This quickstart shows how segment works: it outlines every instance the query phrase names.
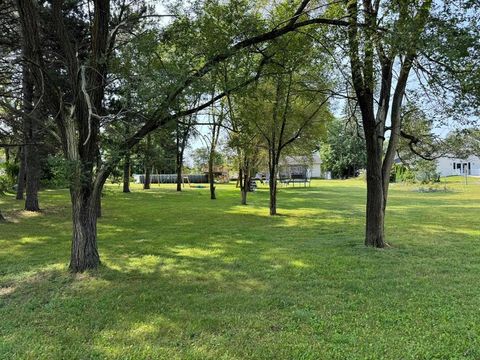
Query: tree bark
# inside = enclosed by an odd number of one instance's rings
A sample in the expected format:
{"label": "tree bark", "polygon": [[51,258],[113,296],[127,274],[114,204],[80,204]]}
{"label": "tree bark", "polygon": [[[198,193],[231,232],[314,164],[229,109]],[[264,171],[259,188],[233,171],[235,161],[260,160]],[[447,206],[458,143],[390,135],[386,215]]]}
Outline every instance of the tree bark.
{"label": "tree bark", "polygon": [[247,195],[248,191],[244,189],[242,189],[241,192],[241,204],[243,205],[247,205]]}
{"label": "tree bark", "polygon": [[96,204],[95,203],[96,209],[97,218],[101,218],[102,216],[102,210],[101,193],[100,196],[95,200]]}
{"label": "tree bark", "polygon": [[147,136],[146,146],[145,161],[145,176],[143,189],[146,190],[146,189],[150,189],[151,175],[150,177],[151,171],[150,155],[151,147],[151,138],[150,134],[148,135]]}
{"label": "tree bark", "polygon": [[208,168],[208,172],[210,195],[211,200],[215,200],[216,198],[215,189],[215,185],[213,172],[214,154],[215,149],[211,149],[211,152],[209,157]]}
{"label": "tree bark", "polygon": [[215,116],[213,117],[213,121],[212,136],[210,146],[210,151],[208,165],[210,194],[211,200],[215,200],[216,198],[214,178],[213,171],[216,148],[219,137],[220,130],[223,117],[223,106],[222,108],[222,112],[219,117],[218,124],[215,120]]}
{"label": "tree bark", "polygon": [[183,157],[183,152],[181,153],[177,153],[177,159],[176,170],[177,178],[176,183],[177,187],[176,190],[178,191],[182,191],[182,185],[183,181],[182,177]]}
{"label": "tree bark", "polygon": [[124,156],[123,173],[123,192],[126,193],[130,193],[130,151],[127,151],[126,155]]}
{"label": "tree bark", "polygon": [[[24,65],[23,76],[23,107],[25,114],[23,119],[24,125],[24,136],[26,145],[23,147],[24,151],[24,169],[26,176],[26,187],[25,210],[35,212],[40,210],[38,198],[38,193],[40,185],[40,158],[38,142],[38,125],[33,117],[35,111],[33,107],[34,99],[34,81],[31,73],[26,65]],[[25,55],[29,53],[29,50],[24,50]]]}
{"label": "tree bark", "polygon": [[146,166],[145,171],[145,176],[143,189],[145,190],[150,189],[151,173],[151,168],[148,166]]}
{"label": "tree bark", "polygon": [[179,126],[177,123],[176,138],[176,191],[179,191],[178,192],[182,191],[182,176],[183,156],[183,141],[181,142],[180,140],[179,131]]}
{"label": "tree bark", "polygon": [[98,199],[92,196],[91,189],[87,188],[81,189],[71,189],[72,214],[73,226],[73,235],[71,251],[71,258],[69,267],[72,272],[82,272],[88,269],[94,269],[100,264],[100,260],[97,247],[97,207]]}
{"label": "tree bark", "polygon": [[[384,224],[385,215],[384,210],[384,205],[385,199],[384,195],[382,171],[382,159],[383,153],[381,148],[377,146],[378,139],[372,139],[367,140],[367,193],[366,216],[366,222],[365,245],[380,248],[385,247]],[[376,137],[377,135],[375,131],[369,137]]]}
{"label": "tree bark", "polygon": [[269,186],[270,204],[269,209],[270,207],[270,215],[273,215],[272,216],[277,214],[277,202],[276,204],[277,196],[277,165],[274,161],[270,161],[269,168],[270,177],[269,180]]}
{"label": "tree bark", "polygon": [[248,192],[250,189],[250,180],[251,182],[250,168],[248,164],[246,159],[244,157],[244,167],[240,173],[239,176],[243,176],[243,178],[240,183],[241,189],[241,204],[243,205],[247,205],[247,200]]}
{"label": "tree bark", "polygon": [[20,164],[18,176],[17,181],[16,200],[24,200],[25,182],[25,163],[24,152],[23,148],[24,147],[20,148]]}

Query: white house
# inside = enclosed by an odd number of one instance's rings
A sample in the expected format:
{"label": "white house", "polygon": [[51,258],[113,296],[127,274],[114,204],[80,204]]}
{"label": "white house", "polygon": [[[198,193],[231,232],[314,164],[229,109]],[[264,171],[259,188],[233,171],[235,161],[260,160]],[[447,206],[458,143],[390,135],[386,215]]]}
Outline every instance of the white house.
{"label": "white house", "polygon": [[480,176],[480,157],[472,155],[465,159],[461,159],[447,156],[436,159],[437,165],[437,170],[441,176],[464,175]]}
{"label": "white house", "polygon": [[291,175],[306,175],[307,178],[318,178],[325,177],[327,174],[322,174],[321,165],[321,160],[319,152],[315,152],[312,156],[288,156],[283,158],[280,163],[280,175],[284,174],[291,178]]}

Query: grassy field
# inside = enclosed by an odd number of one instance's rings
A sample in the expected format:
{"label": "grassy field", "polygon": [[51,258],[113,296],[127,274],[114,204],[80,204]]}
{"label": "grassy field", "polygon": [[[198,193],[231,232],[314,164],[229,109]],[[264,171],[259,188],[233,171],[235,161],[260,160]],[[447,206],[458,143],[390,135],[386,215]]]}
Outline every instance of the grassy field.
{"label": "grassy field", "polygon": [[10,223],[0,225],[0,359],[480,359],[480,179],[471,179],[467,187],[460,178],[448,179],[447,192],[418,192],[413,186],[392,185],[386,231],[391,248],[385,251],[363,247],[365,184],[359,180],[314,182],[311,188],[280,188],[278,217],[268,217],[268,189],[262,188],[250,196],[250,206],[239,206],[239,194],[233,185],[218,185],[218,200],[211,202],[207,189],[188,189],[180,194],[166,184],[145,192],[135,187],[132,194],[123,194],[117,185],[108,186],[104,199],[104,216],[99,222],[99,246],[103,266],[98,271],[72,276],[67,271],[70,241],[70,210],[67,190],[45,191],[41,193],[42,214],[30,214],[19,210],[24,205],[9,196],[1,198],[0,206]]}

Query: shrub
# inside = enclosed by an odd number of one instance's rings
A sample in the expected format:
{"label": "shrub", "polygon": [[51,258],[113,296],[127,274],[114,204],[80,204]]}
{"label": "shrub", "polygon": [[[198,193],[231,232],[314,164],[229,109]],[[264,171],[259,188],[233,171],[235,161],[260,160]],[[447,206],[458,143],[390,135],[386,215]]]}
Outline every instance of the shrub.
{"label": "shrub", "polygon": [[69,162],[62,157],[57,155],[49,155],[43,165],[42,170],[43,174],[42,179],[42,183],[45,187],[54,188],[63,188],[68,187],[69,181],[70,167]]}

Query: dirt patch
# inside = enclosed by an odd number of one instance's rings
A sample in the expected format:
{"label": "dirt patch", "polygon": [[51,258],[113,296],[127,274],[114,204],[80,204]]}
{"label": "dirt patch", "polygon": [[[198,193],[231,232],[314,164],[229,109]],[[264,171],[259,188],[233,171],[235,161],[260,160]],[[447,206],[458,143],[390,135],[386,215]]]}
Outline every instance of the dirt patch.
{"label": "dirt patch", "polygon": [[5,297],[13,293],[16,289],[16,287],[14,286],[10,286],[6,287],[0,287],[0,297]]}

